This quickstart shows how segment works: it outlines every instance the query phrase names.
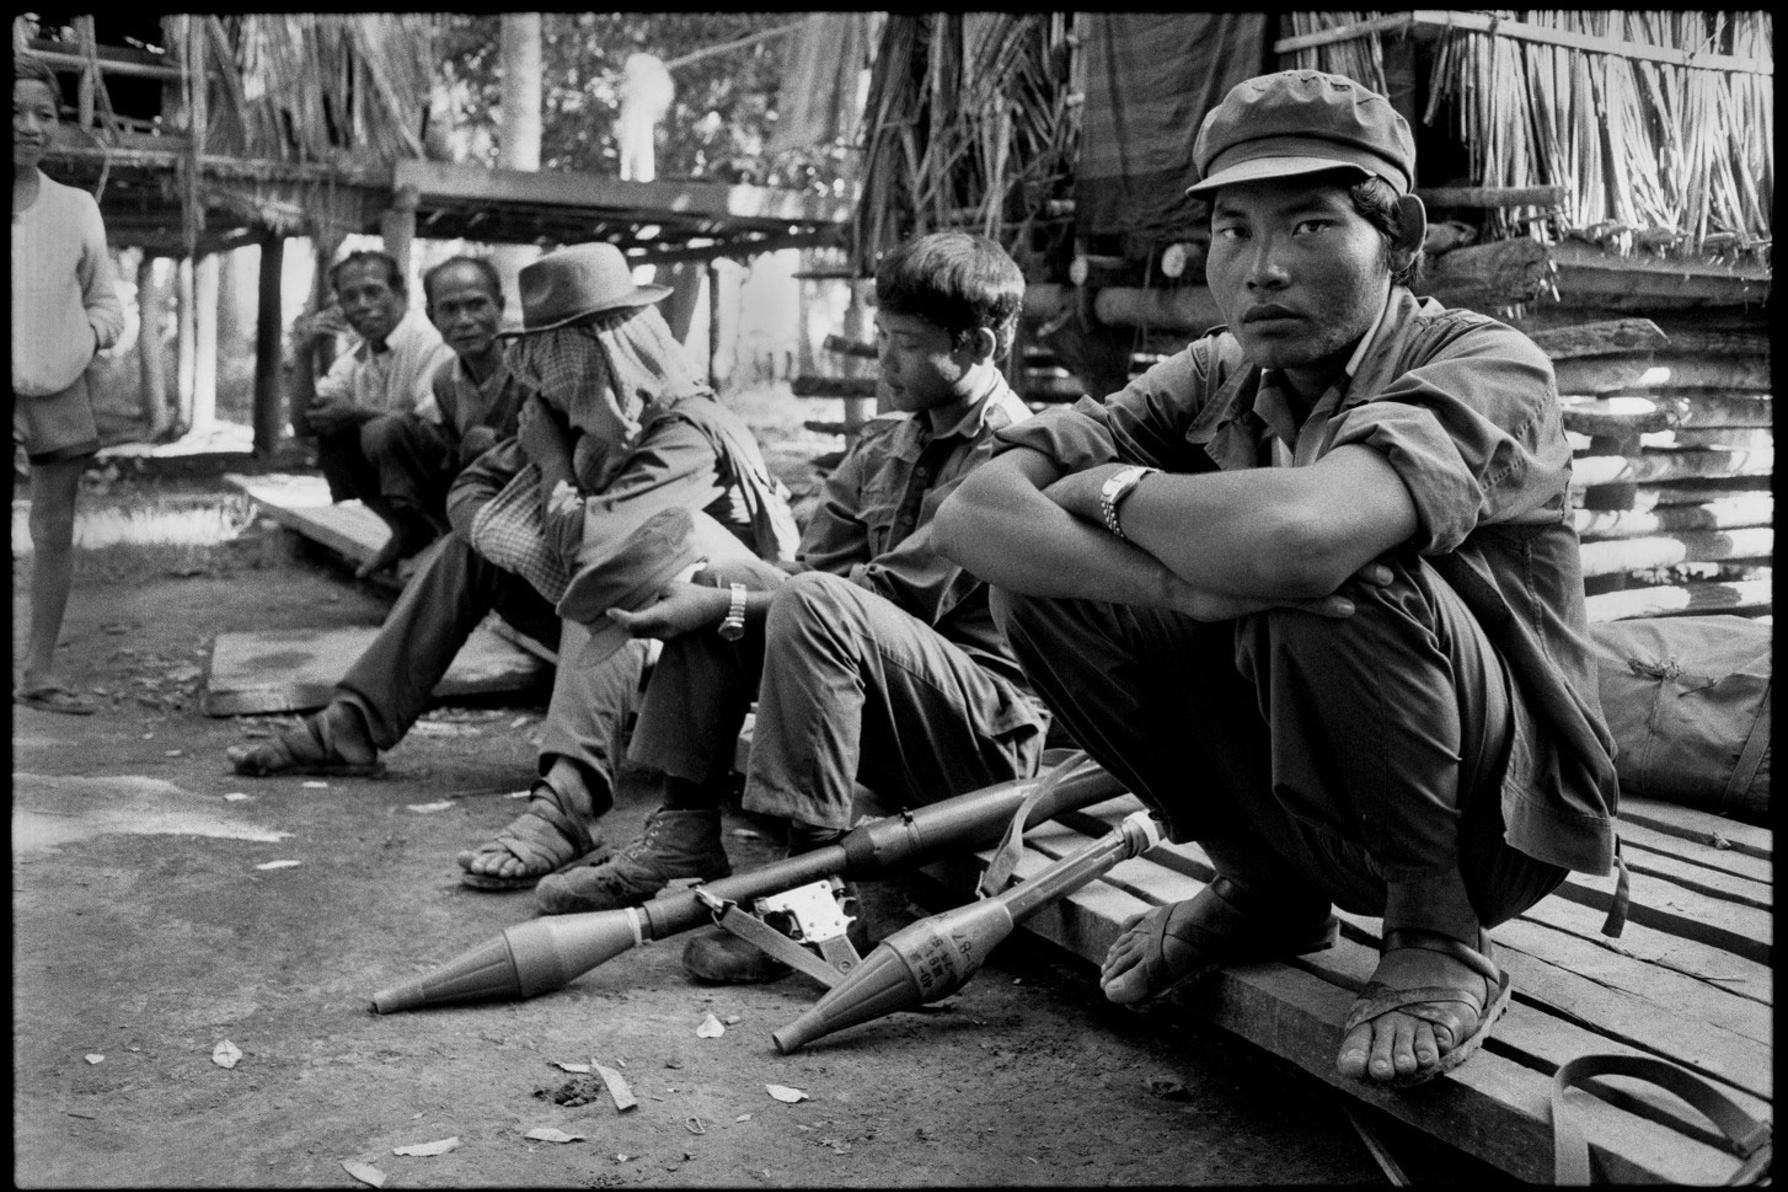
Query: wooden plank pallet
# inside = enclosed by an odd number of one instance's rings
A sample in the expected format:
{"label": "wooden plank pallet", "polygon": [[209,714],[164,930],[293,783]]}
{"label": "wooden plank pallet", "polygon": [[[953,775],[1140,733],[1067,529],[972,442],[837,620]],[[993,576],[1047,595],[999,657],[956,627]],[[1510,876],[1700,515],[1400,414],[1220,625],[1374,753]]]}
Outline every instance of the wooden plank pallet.
{"label": "wooden plank pallet", "polygon": [[[1380,920],[1343,914],[1341,939],[1334,949],[1291,961],[1230,969],[1179,1002],[1184,1008],[1298,1066],[1317,1079],[1519,1179],[1552,1182],[1551,1083],[1557,1066],[1584,1053],[1648,1054],[1674,1062],[1713,1082],[1754,1116],[1768,1118],[1772,1101],[1772,832],[1651,800],[1622,799],[1623,847],[1631,873],[1631,918],[1618,940],[1600,934],[1615,879],[1575,876],[1532,911],[1493,930],[1499,960],[1513,976],[1514,1001],[1482,1052],[1447,1077],[1405,1093],[1373,1089],[1339,1077],[1333,1069],[1345,1013],[1376,964]],[[1589,1143],[1597,1179],[1613,1182],[1722,1183],[1739,1165],[1710,1124],[1673,1096],[1625,1078],[1599,1078],[1567,1095]],[[1213,875],[1207,859],[1196,845],[1165,845],[1128,862],[1022,924],[1019,935],[1050,941],[1097,965],[1128,917],[1155,905],[1193,897]],[[1141,803],[1127,795],[1033,829],[1017,876],[1027,877],[1107,831]],[[988,852],[938,863],[926,871],[961,901],[969,899]]]}

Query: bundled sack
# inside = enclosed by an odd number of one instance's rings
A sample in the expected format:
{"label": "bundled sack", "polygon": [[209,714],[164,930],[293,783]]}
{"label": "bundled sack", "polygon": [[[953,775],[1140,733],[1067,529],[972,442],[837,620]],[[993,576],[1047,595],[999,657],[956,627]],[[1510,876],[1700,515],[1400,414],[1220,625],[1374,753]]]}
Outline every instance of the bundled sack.
{"label": "bundled sack", "polygon": [[1603,710],[1618,747],[1616,763],[1623,794],[1676,803],[1754,823],[1764,823],[1769,801],[1770,753],[1771,625],[1732,614],[1632,619],[1591,625]]}

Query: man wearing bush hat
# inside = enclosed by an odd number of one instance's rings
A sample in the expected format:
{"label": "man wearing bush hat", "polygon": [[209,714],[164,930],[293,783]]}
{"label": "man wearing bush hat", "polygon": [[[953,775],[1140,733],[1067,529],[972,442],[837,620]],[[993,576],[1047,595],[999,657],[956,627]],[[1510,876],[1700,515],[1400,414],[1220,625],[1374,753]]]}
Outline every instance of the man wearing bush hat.
{"label": "man wearing bush hat", "polygon": [[1101,983],[1111,1001],[1136,1003],[1219,967],[1321,950],[1335,939],[1334,906],[1384,919],[1379,966],[1342,1026],[1338,1071],[1376,1084],[1413,1085],[1455,1068],[1478,1048],[1510,996],[1487,931],[1548,895],[1570,870],[1601,874],[1612,864],[1616,783],[1587,638],[1578,544],[1568,516],[1569,459],[1549,360],[1509,326],[1411,294],[1425,230],[1410,129],[1385,99],[1345,77],[1298,69],[1244,81],[1206,116],[1194,145],[1195,195],[1211,203],[1207,284],[1227,322],[1101,402],[1088,398],[1001,432],[995,456],[939,511],[938,548],[996,587],[994,607],[1031,681],[1081,745],[1148,803],[1179,841],[1200,841],[1218,875],[1199,896],[1139,915],[1108,951]]}
{"label": "man wearing bush hat", "polygon": [[[721,405],[654,307],[670,290],[636,283],[621,250],[607,243],[559,249],[522,268],[519,281],[524,326],[507,349],[506,364],[526,392],[516,431],[461,471],[446,499],[453,532],[431,546],[373,642],[343,677],[330,704],[284,735],[230,752],[238,774],[374,775],[384,770],[378,754],[394,747],[432,702],[432,692],[471,633],[491,610],[536,640],[557,646],[558,661],[530,799],[518,817],[457,858],[464,886],[495,891],[524,889],[568,863],[609,854],[598,821],[612,803],[624,724],[636,706],[648,652],[644,640],[591,650],[591,628],[603,614],[570,596],[597,583],[616,583],[632,572],[661,574],[642,554],[664,554],[671,574],[722,554],[768,565],[792,557],[797,538],[785,488],[770,475],[750,429]],[[595,627],[602,642],[624,637]]]}

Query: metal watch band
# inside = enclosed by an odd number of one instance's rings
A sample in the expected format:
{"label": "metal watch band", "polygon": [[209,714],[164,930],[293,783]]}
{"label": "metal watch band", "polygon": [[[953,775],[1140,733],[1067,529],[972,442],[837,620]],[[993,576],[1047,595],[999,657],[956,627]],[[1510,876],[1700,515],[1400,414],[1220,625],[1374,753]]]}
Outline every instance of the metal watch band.
{"label": "metal watch band", "polygon": [[1100,511],[1103,522],[1110,533],[1121,540],[1131,541],[1119,523],[1119,506],[1134,490],[1143,477],[1160,469],[1138,465],[1134,465],[1113,474],[1100,489]]}

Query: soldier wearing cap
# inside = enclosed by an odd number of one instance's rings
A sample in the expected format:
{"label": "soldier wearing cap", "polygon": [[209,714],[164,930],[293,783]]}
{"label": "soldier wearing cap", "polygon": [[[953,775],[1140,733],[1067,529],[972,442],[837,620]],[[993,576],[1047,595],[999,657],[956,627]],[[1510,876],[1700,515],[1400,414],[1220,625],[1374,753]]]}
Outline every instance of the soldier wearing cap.
{"label": "soldier wearing cap", "polygon": [[1164,818],[1175,840],[1201,842],[1218,875],[1195,899],[1155,908],[1128,924],[1103,963],[1102,987],[1113,1002],[1136,1002],[1216,967],[1319,950],[1335,939],[1334,907],[1384,919],[1380,962],[1345,1022],[1336,1063],[1342,1075],[1381,1084],[1413,1085],[1455,1067],[1479,1047],[1510,996],[1487,931],[1551,893],[1570,870],[1603,874],[1612,863],[1616,781],[1590,657],[1578,551],[1567,502],[1571,460],[1548,358],[1511,327],[1410,293],[1425,232],[1410,129],[1384,98],[1340,76],[1293,70],[1242,82],[1206,117],[1194,145],[1195,193],[1211,203],[1210,292],[1228,321],[1102,402],[1087,398],[1002,432],[995,457],[965,482],[936,518],[938,548],[996,586],[994,608],[1033,684],[1082,745]]}

